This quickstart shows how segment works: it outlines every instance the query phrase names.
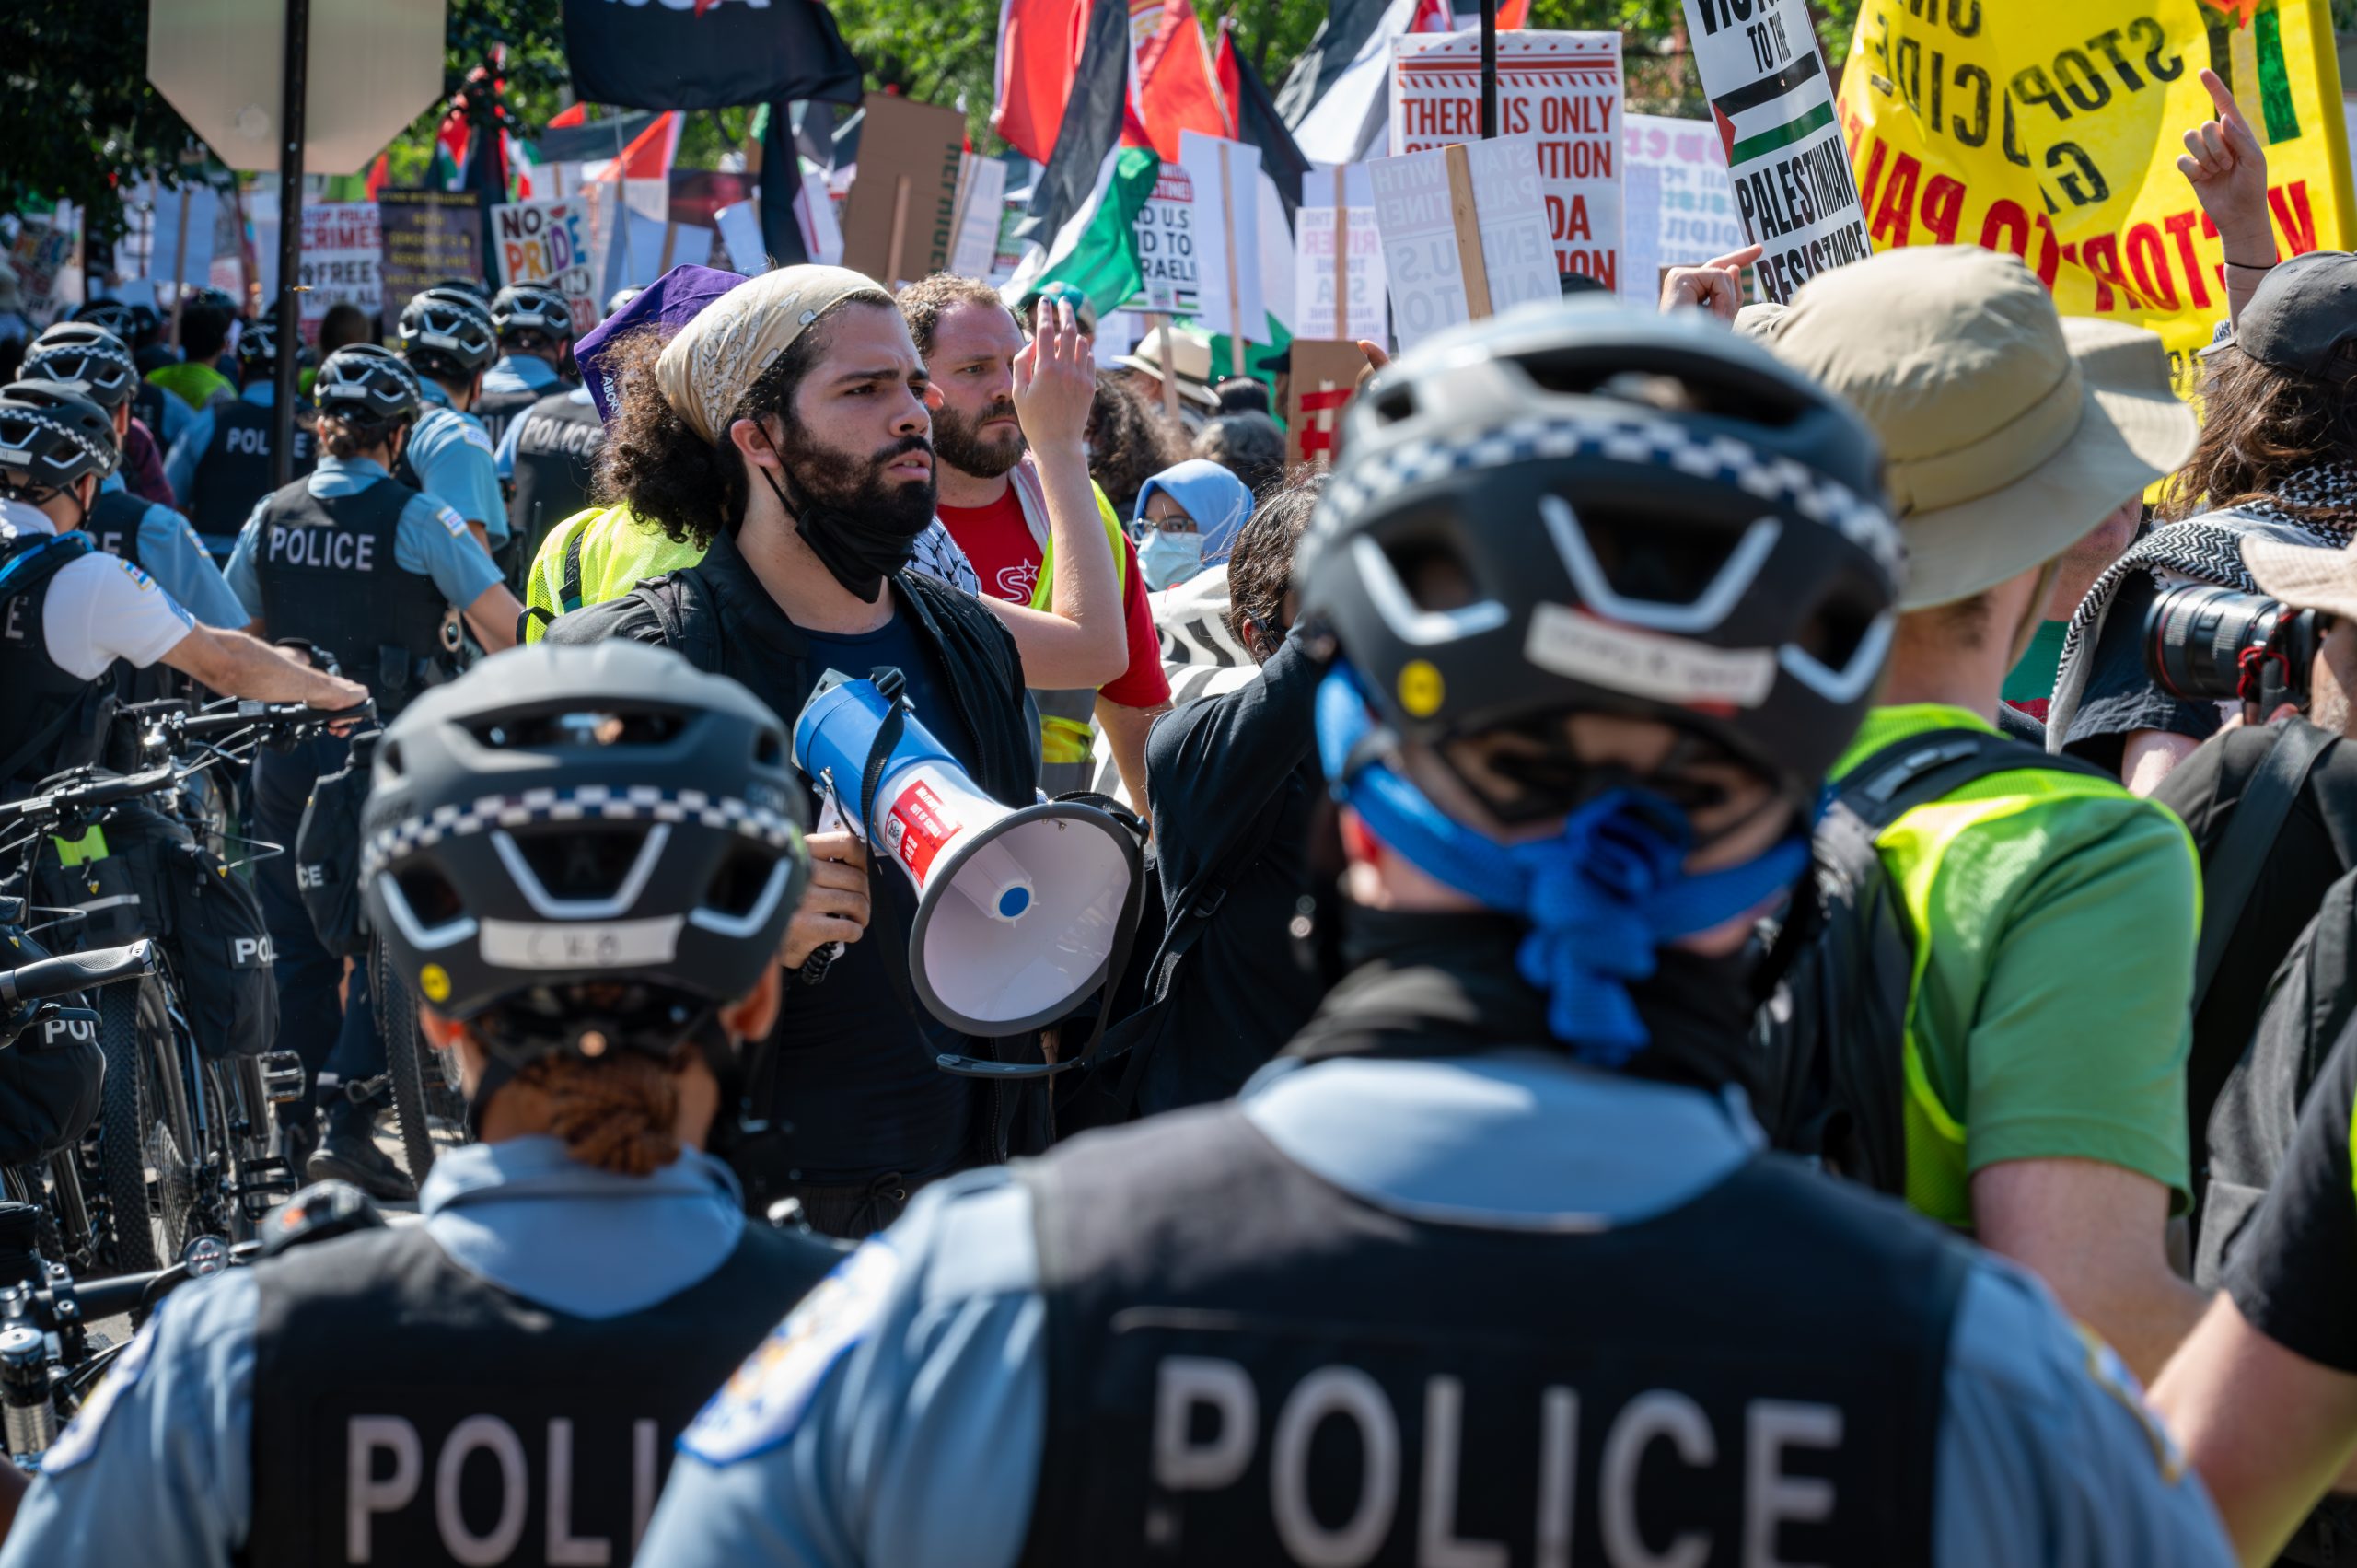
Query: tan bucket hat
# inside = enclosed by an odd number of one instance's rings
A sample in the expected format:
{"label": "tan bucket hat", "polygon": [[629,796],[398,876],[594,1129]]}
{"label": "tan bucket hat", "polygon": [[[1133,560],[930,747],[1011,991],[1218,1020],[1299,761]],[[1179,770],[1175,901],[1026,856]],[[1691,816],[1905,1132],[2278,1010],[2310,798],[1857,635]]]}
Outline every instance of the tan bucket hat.
{"label": "tan bucket hat", "polygon": [[2293,608],[2316,610],[2339,618],[2357,620],[2357,545],[2338,550],[2302,546],[2254,535],[2246,538],[2241,548],[2245,563],[2262,594]]}
{"label": "tan bucket hat", "polygon": [[2131,325],[2059,317],[2047,292],[2018,259],[1969,247],[1918,247],[1888,251],[1817,276],[1759,335],[1777,354],[1852,402],[1882,437],[1888,458],[1887,483],[1910,561],[1900,608],[1915,610],[1968,598],[2062,553],[2118,507],[2191,457],[2199,434],[2195,415],[2172,393],[2165,353],[2156,334]]}
{"label": "tan bucket hat", "polygon": [[1132,353],[1118,359],[1116,365],[1158,377],[1162,376],[1161,357],[1164,336],[1168,335],[1170,362],[1182,397],[1212,410],[1219,408],[1219,399],[1209,384],[1213,365],[1212,345],[1207,340],[1176,326],[1163,325],[1150,331]]}

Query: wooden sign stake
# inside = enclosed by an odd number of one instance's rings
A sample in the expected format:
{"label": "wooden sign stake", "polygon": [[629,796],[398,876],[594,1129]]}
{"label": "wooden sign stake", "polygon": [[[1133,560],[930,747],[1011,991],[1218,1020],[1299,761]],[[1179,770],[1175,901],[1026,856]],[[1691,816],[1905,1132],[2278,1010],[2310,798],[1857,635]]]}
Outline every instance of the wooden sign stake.
{"label": "wooden sign stake", "polygon": [[175,290],[174,302],[170,323],[169,341],[175,348],[180,347],[182,314],[187,289],[183,280],[191,201],[190,191],[185,186],[180,190],[176,238],[171,276]]}
{"label": "wooden sign stake", "polygon": [[1165,413],[1175,424],[1180,421],[1179,401],[1177,377],[1173,366],[1172,338],[1174,333],[1169,315],[1154,314],[1148,317],[1149,330],[1159,330],[1159,367]]}
{"label": "wooden sign stake", "polygon": [[668,219],[666,225],[664,238],[660,251],[656,271],[658,278],[670,270],[675,248],[678,226],[676,219]]}
{"label": "wooden sign stake", "polygon": [[900,276],[911,183],[910,177],[903,175],[896,180],[893,213],[888,246],[886,275],[888,287],[896,291],[903,281]]}
{"label": "wooden sign stake", "polygon": [[1230,374],[1240,378],[1245,373],[1246,325],[1240,307],[1240,285],[1236,246],[1236,218],[1230,165],[1230,144],[1223,139],[1217,144],[1223,213],[1225,218],[1225,252],[1231,331]]}
{"label": "wooden sign stake", "polygon": [[1452,213],[1467,299],[1469,319],[1486,319],[1493,314],[1467,149],[1463,144],[1452,144],[1445,149]]}

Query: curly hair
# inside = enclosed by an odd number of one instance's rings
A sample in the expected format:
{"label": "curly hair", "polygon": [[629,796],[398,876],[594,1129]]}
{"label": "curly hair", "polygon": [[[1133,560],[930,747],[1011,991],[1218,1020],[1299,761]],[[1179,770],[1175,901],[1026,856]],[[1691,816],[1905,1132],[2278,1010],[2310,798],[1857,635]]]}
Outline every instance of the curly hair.
{"label": "curly hair", "polygon": [[322,414],[317,418],[314,433],[321,453],[341,460],[348,460],[391,442],[395,431],[405,426],[408,421],[387,424],[359,423],[333,415]]}
{"label": "curly hair", "polygon": [[898,293],[897,303],[921,358],[931,358],[935,335],[942,317],[958,305],[971,304],[1003,311],[1014,319],[997,292],[984,283],[955,273],[939,273],[908,285]]}
{"label": "curly hair", "polygon": [[[624,337],[612,346],[600,372],[610,375],[620,395],[597,471],[593,498],[603,507],[627,504],[643,522],[658,529],[673,542],[707,546],[718,533],[735,528],[743,517],[751,479],[732,442],[707,443],[670,405],[661,392],[655,366],[669,340],[652,327]],[[749,386],[726,423],[773,414],[789,417],[795,395],[825,352],[832,321],[847,308],[890,308],[890,301],[879,293],[849,295],[823,310]]]}
{"label": "curly hair", "polygon": [[547,1097],[552,1132],[564,1143],[568,1156],[579,1163],[616,1174],[644,1178],[679,1156],[679,1144],[674,1130],[680,1106],[676,1071],[684,1045],[667,1063],[635,1051],[621,1051],[594,1061],[574,1056],[542,1057],[521,1069],[513,1080]]}
{"label": "curly hair", "polygon": [[[1308,527],[1329,475],[1305,470],[1261,503],[1239,531],[1232,545],[1226,570],[1230,602],[1225,617],[1230,633],[1261,662],[1273,655],[1280,642],[1283,599],[1292,581],[1294,558],[1298,540]],[[1248,621],[1260,633],[1257,639],[1247,627]]]}
{"label": "curly hair", "polygon": [[2202,389],[2203,423],[2194,457],[2168,481],[2159,516],[2170,521],[2263,498],[2314,521],[2357,525],[2357,511],[2343,507],[2300,505],[2275,494],[2287,479],[2314,463],[2357,460],[2357,364],[2349,364],[2337,377],[2327,378],[2266,365],[2235,349],[2216,356]]}
{"label": "curly hair", "polygon": [[1190,456],[1186,436],[1130,385],[1122,373],[1100,372],[1086,426],[1091,475],[1121,518],[1130,518],[1145,481]]}
{"label": "curly hair", "polygon": [[1283,479],[1286,438],[1283,429],[1268,413],[1250,412],[1226,414],[1210,421],[1193,441],[1193,456],[1220,463],[1244,482],[1256,494],[1268,493]]}

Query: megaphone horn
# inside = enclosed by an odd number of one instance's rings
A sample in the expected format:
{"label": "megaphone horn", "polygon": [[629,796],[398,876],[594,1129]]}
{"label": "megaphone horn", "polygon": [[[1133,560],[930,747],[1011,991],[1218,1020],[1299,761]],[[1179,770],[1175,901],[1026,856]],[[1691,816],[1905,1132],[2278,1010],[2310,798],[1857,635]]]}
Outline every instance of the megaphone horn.
{"label": "megaphone horn", "polygon": [[[794,760],[807,779],[831,779],[853,827],[873,853],[888,854],[914,886],[919,904],[910,936],[907,969],[914,991],[933,1016],[962,1033],[988,1038],[1021,1034],[1063,1018],[1100,984],[1129,946],[1143,865],[1137,840],[1109,813],[1080,802],[1046,800],[1014,809],[987,796],[907,707],[899,671],[886,668],[863,680],[828,670],[795,723]],[[1050,1064],[1009,1063],[944,1054],[939,1065],[969,1075],[1039,1076],[1076,1066],[1085,1054]]]}

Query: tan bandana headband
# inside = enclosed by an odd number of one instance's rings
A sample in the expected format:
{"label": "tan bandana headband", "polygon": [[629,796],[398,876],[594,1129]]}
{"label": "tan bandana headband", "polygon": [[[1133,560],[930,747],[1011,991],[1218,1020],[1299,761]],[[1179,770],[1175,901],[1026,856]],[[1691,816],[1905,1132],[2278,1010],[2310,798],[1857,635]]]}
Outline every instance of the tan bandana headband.
{"label": "tan bandana headband", "polygon": [[892,296],[870,277],[844,268],[799,264],[774,270],[732,289],[710,304],[674,336],[656,361],[656,377],[663,396],[671,408],[706,440],[717,445],[725,438],[729,418],[754,383],[821,313],[845,298],[865,295],[888,307]]}

